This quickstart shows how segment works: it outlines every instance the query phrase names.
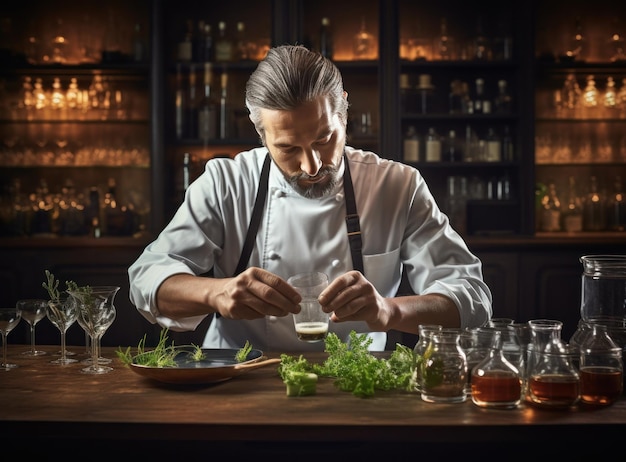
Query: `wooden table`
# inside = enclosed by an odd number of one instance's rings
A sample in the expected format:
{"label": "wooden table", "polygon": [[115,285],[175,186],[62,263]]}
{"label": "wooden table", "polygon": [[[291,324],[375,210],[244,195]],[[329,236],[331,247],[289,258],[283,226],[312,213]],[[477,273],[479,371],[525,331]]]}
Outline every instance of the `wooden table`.
{"label": "wooden table", "polygon": [[[97,456],[112,457],[130,452],[135,455],[182,460],[180,456],[207,456],[215,451],[240,459],[270,454],[275,461],[284,455],[286,460],[294,460],[295,450],[300,455],[297,459],[322,461],[350,457],[366,460],[384,450],[387,460],[412,460],[428,454],[468,457],[494,451],[512,451],[513,460],[535,453],[578,456],[591,447],[600,446],[593,456],[620,445],[626,433],[626,399],[602,409],[544,410],[524,405],[514,410],[484,410],[468,402],[461,404],[431,404],[423,402],[418,395],[404,392],[378,392],[372,398],[360,398],[336,389],[331,379],[321,379],[315,396],[289,398],[274,365],[251,371],[227,381],[206,386],[168,386],[142,377],[120,363],[113,348],[103,348],[103,354],[114,359],[112,372],[104,375],[89,375],[79,372],[84,365],[57,366],[49,363],[59,346],[43,346],[49,355],[31,358],[20,354],[27,346],[9,344],[9,362],[19,363],[19,367],[10,371],[0,371],[0,440],[4,448],[11,440],[29,438],[19,445],[20,454],[48,457],[55,450],[61,459],[90,460],[83,451],[89,447]],[[78,358],[84,360],[84,347],[68,347],[79,353]],[[307,359],[321,361],[324,355],[307,353]]]}

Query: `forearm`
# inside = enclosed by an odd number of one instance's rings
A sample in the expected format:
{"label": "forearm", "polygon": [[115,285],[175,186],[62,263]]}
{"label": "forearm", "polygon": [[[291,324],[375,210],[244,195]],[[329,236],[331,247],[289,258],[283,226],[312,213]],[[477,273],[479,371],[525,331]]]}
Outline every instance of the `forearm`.
{"label": "forearm", "polygon": [[454,302],[447,296],[439,294],[427,294],[425,295],[414,295],[398,297],[388,299],[392,313],[385,328],[385,331],[392,329],[408,333],[418,334],[418,325],[423,324],[430,324],[441,325],[445,327],[459,327],[461,322],[458,308]]}
{"label": "forearm", "polygon": [[156,295],[158,308],[161,315],[169,318],[176,319],[213,313],[218,311],[211,305],[211,293],[215,293],[224,281],[219,279],[200,277],[187,274],[177,274],[170,277],[163,282],[159,288]]}

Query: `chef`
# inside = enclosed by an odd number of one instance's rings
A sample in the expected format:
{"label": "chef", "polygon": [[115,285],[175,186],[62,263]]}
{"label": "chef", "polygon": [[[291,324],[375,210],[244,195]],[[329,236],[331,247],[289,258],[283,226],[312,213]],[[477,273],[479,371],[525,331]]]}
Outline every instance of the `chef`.
{"label": "chef", "polygon": [[[331,61],[301,46],[284,45],[272,48],[253,73],[246,86],[246,106],[263,146],[239,153],[232,159],[217,158],[207,162],[204,172],[189,186],[184,201],[172,219],[129,268],[130,300],[148,320],[174,331],[192,331],[208,316],[213,316],[202,346],[206,348],[240,348],[247,341],[262,351],[322,351],[325,343],[306,343],[297,339],[291,314],[299,311],[300,296],[286,281],[293,274],[311,271],[325,271],[331,282],[319,298],[323,310],[331,314],[330,330],[346,342],[351,330],[372,337],[371,350],[384,350],[389,329],[417,334],[419,324],[439,324],[451,327],[474,327],[484,325],[491,316],[491,292],[482,279],[482,265],[439,209],[424,180],[417,169],[347,145],[346,132],[349,103],[340,72]],[[415,295],[397,296],[403,270]]]}

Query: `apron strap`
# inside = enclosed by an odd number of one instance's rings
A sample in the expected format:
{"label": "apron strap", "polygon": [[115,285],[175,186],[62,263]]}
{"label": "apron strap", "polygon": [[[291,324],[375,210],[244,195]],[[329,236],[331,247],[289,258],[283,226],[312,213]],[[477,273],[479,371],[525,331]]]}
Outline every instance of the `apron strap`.
{"label": "apron strap", "polygon": [[257,232],[262,216],[263,208],[267,194],[269,175],[271,160],[269,153],[266,156],[261,173],[257,195],[254,206],[252,216],[240,258],[234,275],[238,275],[246,269],[254,244]]}

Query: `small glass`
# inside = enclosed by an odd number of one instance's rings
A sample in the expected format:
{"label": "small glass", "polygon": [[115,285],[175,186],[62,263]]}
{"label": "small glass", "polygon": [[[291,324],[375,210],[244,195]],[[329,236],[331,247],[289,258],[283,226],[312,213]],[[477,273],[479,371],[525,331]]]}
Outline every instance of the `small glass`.
{"label": "small glass", "polygon": [[288,283],[294,287],[300,294],[302,298],[300,305],[301,311],[293,315],[295,330],[299,340],[311,343],[323,341],[326,337],[328,332],[330,315],[322,310],[318,298],[321,293],[329,285],[329,278],[325,273],[319,272],[313,272],[311,273],[302,273],[292,276],[288,279]]}
{"label": "small glass", "polygon": [[540,407],[555,408],[570,408],[576,405],[580,399],[580,377],[575,365],[578,356],[577,349],[573,349],[559,341],[550,343],[538,354],[534,363],[528,373],[528,381],[526,398],[528,402]]}
{"label": "small glass", "polygon": [[2,348],[3,348],[2,364],[0,364],[0,370],[8,371],[19,366],[16,364],[7,362],[7,335],[18,325],[21,318],[21,313],[17,306],[5,308],[0,308],[0,332],[3,344]]}

